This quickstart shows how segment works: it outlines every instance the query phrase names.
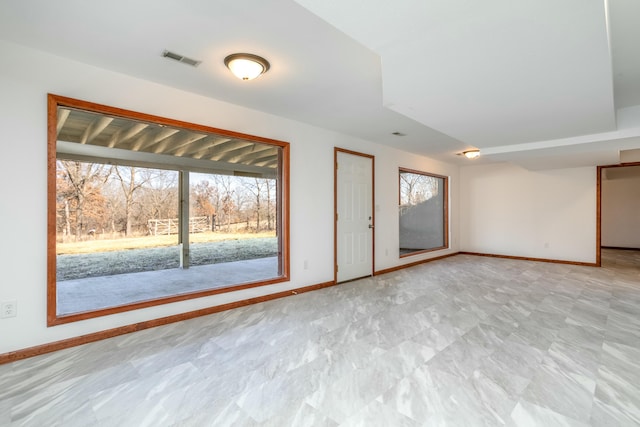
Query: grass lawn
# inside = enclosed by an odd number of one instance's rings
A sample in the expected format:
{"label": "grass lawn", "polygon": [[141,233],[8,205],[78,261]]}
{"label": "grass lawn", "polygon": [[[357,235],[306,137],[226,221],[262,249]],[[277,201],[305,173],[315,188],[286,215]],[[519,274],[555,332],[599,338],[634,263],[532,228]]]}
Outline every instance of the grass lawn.
{"label": "grass lawn", "polygon": [[[91,239],[78,242],[56,243],[56,251],[57,255],[66,254],[87,254],[99,252],[120,251],[134,249],[154,248],[170,246],[174,246],[178,244],[178,235],[164,235],[162,236],[145,236],[125,238],[109,239]],[[190,243],[200,243],[217,242],[231,240],[241,240],[261,238],[275,237],[275,232],[250,233],[225,233],[217,232],[195,233],[190,234],[189,239]]]}
{"label": "grass lawn", "polygon": [[[167,238],[163,240],[159,236],[127,239],[99,240],[66,244],[63,250],[59,250],[57,258],[57,280],[59,281],[128,273],[175,268],[179,268],[179,252],[176,236],[161,236]],[[193,266],[262,258],[277,255],[277,239],[273,233],[245,234],[200,233],[191,235],[190,255]],[[153,240],[156,244],[150,245]],[[95,242],[99,244],[90,245]]]}

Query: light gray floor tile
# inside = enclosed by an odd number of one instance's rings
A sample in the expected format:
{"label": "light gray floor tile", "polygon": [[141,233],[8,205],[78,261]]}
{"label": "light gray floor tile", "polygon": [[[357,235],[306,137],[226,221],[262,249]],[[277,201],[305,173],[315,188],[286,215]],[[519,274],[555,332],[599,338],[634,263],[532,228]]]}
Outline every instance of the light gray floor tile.
{"label": "light gray floor tile", "polygon": [[527,401],[574,419],[584,422],[589,422],[596,382],[591,378],[563,370],[561,366],[554,364],[544,364],[536,374],[522,395]]}
{"label": "light gray floor tile", "polygon": [[93,343],[0,366],[0,425],[15,426],[279,426],[546,426],[640,426],[640,252],[604,250],[602,269],[461,255],[378,276],[291,297],[253,305]]}
{"label": "light gray floor tile", "polygon": [[452,374],[438,370],[427,365],[422,365],[409,375],[403,378],[378,398],[381,402],[393,407],[400,413],[416,421],[424,423],[433,416],[445,411],[445,407],[449,398],[455,390],[465,386],[465,380]]}
{"label": "light gray floor tile", "polygon": [[604,404],[615,408],[640,425],[640,349],[617,343],[611,343],[605,342],[603,346],[602,360],[603,364],[599,368],[595,397]]}
{"label": "light gray floor tile", "polygon": [[384,404],[377,400],[374,400],[359,411],[345,420],[340,426],[345,427],[363,427],[378,426],[416,427],[423,425],[402,414],[393,408]]}
{"label": "light gray floor tile", "polygon": [[639,424],[631,418],[626,415],[626,413],[612,405],[606,404],[596,397],[594,400],[594,405],[591,416],[591,425],[595,426],[620,427],[637,427]]}
{"label": "light gray floor tile", "polygon": [[548,427],[587,427],[589,424],[581,422],[557,413],[550,410],[530,403],[522,400],[516,405],[511,415],[513,423],[509,425],[521,427],[537,427],[541,426]]}

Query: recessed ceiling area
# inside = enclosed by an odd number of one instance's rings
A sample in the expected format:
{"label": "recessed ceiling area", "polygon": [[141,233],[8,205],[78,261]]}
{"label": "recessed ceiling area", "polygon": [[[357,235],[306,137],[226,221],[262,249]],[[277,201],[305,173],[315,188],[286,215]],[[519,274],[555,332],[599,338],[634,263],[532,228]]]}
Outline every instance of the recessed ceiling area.
{"label": "recessed ceiling area", "polygon": [[362,5],[360,1],[327,2],[322,0],[297,0],[381,56],[382,62],[384,103],[391,108],[428,126],[481,148],[603,132],[616,129],[608,35],[604,2],[576,0],[559,2],[552,0],[529,2],[447,0],[430,2],[368,2],[367,14],[359,14]]}
{"label": "recessed ceiling area", "polygon": [[[451,163],[469,164],[469,160],[455,154],[474,148],[482,149],[478,162],[509,161],[528,168],[573,167],[608,163],[619,158],[619,150],[639,149],[640,123],[640,60],[636,50],[640,32],[635,17],[640,16],[640,4],[630,0],[570,0],[560,3],[550,0],[532,2],[440,0],[426,2],[345,0],[338,2],[311,0],[163,1],[161,5],[146,1],[113,1],[108,8],[77,0],[52,3],[33,0],[4,0],[0,5],[0,36],[2,40],[291,119]],[[246,83],[233,76],[223,63],[225,57],[239,51],[263,56],[271,65],[268,73]],[[195,68],[161,57],[165,49],[203,62]],[[399,139],[394,132],[406,135]]]}

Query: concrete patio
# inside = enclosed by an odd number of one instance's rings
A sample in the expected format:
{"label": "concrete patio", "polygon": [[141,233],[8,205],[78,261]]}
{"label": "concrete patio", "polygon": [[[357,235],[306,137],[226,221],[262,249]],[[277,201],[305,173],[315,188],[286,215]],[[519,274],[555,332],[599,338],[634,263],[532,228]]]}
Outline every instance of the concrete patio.
{"label": "concrete patio", "polygon": [[131,273],[63,281],[57,282],[57,315],[64,315],[101,309],[170,296],[210,289],[216,289],[238,284],[247,283],[276,277],[278,273],[278,256],[192,267],[185,270],[177,268],[145,272]]}

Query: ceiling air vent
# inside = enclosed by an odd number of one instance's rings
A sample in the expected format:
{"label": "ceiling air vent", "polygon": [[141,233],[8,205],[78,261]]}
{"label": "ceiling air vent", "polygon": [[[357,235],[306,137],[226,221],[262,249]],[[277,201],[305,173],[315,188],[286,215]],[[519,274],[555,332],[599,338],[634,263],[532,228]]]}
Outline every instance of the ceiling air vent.
{"label": "ceiling air vent", "polygon": [[163,57],[169,58],[174,60],[180,62],[196,67],[202,62],[191,58],[189,58],[184,56],[167,50],[164,50],[162,54]]}

